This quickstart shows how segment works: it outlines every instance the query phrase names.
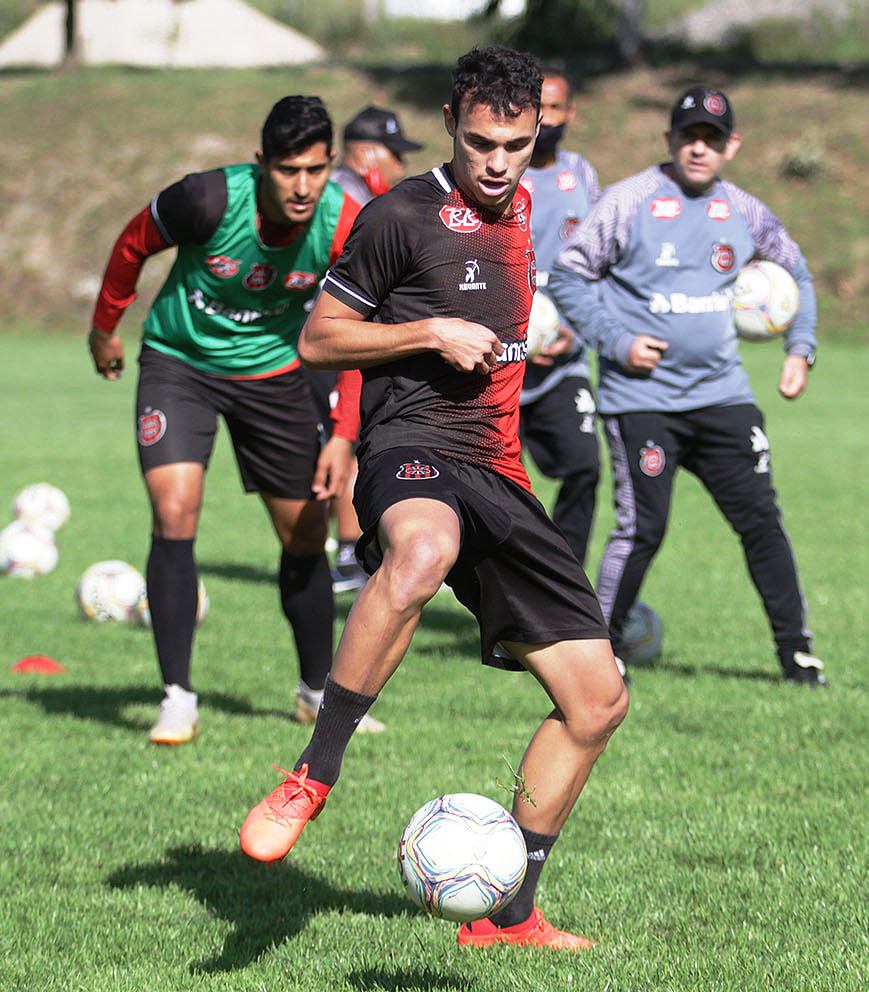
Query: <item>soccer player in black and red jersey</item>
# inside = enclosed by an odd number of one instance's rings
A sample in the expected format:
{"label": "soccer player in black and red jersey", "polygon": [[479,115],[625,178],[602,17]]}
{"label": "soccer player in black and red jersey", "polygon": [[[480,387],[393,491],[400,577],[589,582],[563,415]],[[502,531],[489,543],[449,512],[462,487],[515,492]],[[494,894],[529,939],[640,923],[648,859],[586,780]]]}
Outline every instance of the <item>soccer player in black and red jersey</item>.
{"label": "soccer player in black and red jersey", "polygon": [[538,128],[542,72],[535,57],[498,47],[471,51],[457,63],[451,102],[442,111],[453,145],[452,161],[377,198],[360,214],[299,341],[303,361],[320,368],[363,368],[362,429],[355,501],[363,530],[358,550],[371,577],[353,606],[328,679],[313,736],[286,780],[250,812],[240,832],[243,851],[264,862],[286,856],[308,820],[319,814],[341,768],[343,755],[355,727],[404,657],[425,604],[445,581],[479,621],[483,662],[533,673],[554,706],[535,733],[521,762],[513,809],[530,853],[525,881],[513,902],[490,918],[461,926],[457,939],[462,947],[512,943],[581,951],[591,942],[552,926],[535,905],[535,891],[542,867],[596,760],[627,711],[627,694],[612,653],[599,606],[582,568],[534,495],[520,460],[518,401],[524,375],[527,323],[534,286],[534,255],[529,232],[530,202],[518,183],[531,157]]}

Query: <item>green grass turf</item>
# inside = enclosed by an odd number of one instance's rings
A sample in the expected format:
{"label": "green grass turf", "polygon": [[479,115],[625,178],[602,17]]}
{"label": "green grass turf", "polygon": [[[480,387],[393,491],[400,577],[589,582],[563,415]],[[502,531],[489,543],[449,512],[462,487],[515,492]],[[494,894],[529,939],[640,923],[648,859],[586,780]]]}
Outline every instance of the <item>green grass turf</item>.
{"label": "green grass turf", "polygon": [[[389,733],[353,741],[330,805],[286,863],[271,867],[249,863],[237,851],[237,830],[249,807],[279,780],[270,763],[291,764],[309,736],[288,718],[297,668],[272,581],[277,548],[257,499],[241,496],[229,448],[221,437],[209,477],[198,552],[212,607],[198,635],[194,671],[202,702],[203,737],[189,747],[156,750],[145,741],[159,696],[150,637],[145,631],[80,621],[72,599],[76,578],[95,559],[120,557],[143,567],[148,520],[131,434],[134,371],[117,384],[100,382],[90,369],[82,341],[21,327],[5,337],[0,371],[0,508],[26,483],[47,479],[67,491],[74,516],[59,536],[60,562],[54,573],[35,581],[0,579],[0,717],[4,746],[0,755],[0,989],[4,992],[181,992],[185,990],[480,990],[705,990],[855,990],[867,988],[866,755],[865,617],[867,612],[865,513],[867,485],[865,351],[839,344],[823,350],[807,396],[792,406],[774,396],[780,353],[775,345],[744,349],[768,423],[777,482],[832,688],[819,693],[780,685],[763,614],[748,583],[736,541],[690,476],[678,484],[670,533],[643,592],[665,619],[665,651],[659,665],[635,673],[630,714],[605,754],[552,856],[538,895],[552,920],[598,939],[595,951],[578,957],[501,948],[486,954],[458,951],[453,926],[417,913],[401,893],[394,857],[398,836],[411,811],[441,791],[477,791],[508,801],[501,787],[547,704],[532,680],[479,667],[475,626],[445,592],[429,605],[409,656],[375,709]],[[52,677],[15,675],[9,665],[30,652],[62,660],[69,673]],[[595,564],[611,518],[609,483],[603,483],[592,559]]]}

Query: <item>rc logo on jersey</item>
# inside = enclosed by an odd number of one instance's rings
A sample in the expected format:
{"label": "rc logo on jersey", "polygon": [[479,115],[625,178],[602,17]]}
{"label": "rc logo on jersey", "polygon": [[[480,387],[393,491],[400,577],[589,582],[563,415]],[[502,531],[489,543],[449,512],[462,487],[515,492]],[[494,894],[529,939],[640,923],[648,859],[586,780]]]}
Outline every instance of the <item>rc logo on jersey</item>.
{"label": "rc logo on jersey", "polygon": [[167,425],[167,419],[163,411],[147,407],[144,413],[138,417],[138,441],[141,446],[150,446],[160,441],[165,434]]}
{"label": "rc logo on jersey", "polygon": [[640,455],[639,466],[641,471],[648,477],[659,477],[664,470],[666,462],[666,456],[663,448],[651,440],[647,440],[646,445],[640,449]]}
{"label": "rc logo on jersey", "polygon": [[433,479],[439,477],[440,473],[436,467],[428,464],[422,463],[418,460],[404,463],[400,466],[396,474],[396,479],[408,481],[413,481]]}
{"label": "rc logo on jersey", "polygon": [[676,219],[681,213],[681,202],[679,198],[675,197],[658,197],[653,200],[650,205],[650,212],[655,219]]}
{"label": "rc logo on jersey", "polygon": [[243,284],[248,290],[259,291],[266,289],[275,279],[275,271],[271,266],[261,263],[253,263],[250,268],[242,280]]}
{"label": "rc logo on jersey", "polygon": [[769,440],[760,426],[754,425],[750,434],[750,440],[753,453],[757,455],[757,461],[754,467],[755,474],[768,474],[770,470],[770,447]]}
{"label": "rc logo on jersey", "polygon": [[305,290],[314,285],[317,281],[317,276],[315,273],[294,271],[289,273],[284,277],[283,284],[287,289],[298,291]]}
{"label": "rc logo on jersey", "polygon": [[566,192],[572,192],[578,187],[579,181],[575,173],[566,169],[558,174],[556,181],[556,185],[559,191]]}
{"label": "rc logo on jersey", "polygon": [[478,213],[469,207],[457,207],[446,205],[439,210],[439,216],[443,224],[450,230],[457,233],[472,233],[481,227],[482,221]]}
{"label": "rc logo on jersey", "polygon": [[464,282],[460,283],[458,287],[460,291],[479,290],[487,290],[487,285],[486,281],[479,280],[480,270],[479,261],[476,259],[470,259],[465,262],[465,273]]}
{"label": "rc logo on jersey", "polygon": [[731,215],[731,207],[727,200],[718,198],[710,200],[707,206],[707,216],[711,219],[717,221],[725,221],[729,219]]}
{"label": "rc logo on jersey", "polygon": [[241,263],[241,259],[233,259],[225,255],[213,255],[205,259],[205,264],[212,273],[220,278],[227,279],[235,276],[238,272]]}
{"label": "rc logo on jersey", "polygon": [[655,262],[656,266],[669,267],[677,267],[681,264],[676,253],[676,247],[674,243],[670,242],[662,242],[659,254]]}
{"label": "rc logo on jersey", "polygon": [[713,247],[710,260],[713,268],[720,273],[728,273],[734,268],[735,262],[735,252],[732,246],[727,244],[715,244]]}

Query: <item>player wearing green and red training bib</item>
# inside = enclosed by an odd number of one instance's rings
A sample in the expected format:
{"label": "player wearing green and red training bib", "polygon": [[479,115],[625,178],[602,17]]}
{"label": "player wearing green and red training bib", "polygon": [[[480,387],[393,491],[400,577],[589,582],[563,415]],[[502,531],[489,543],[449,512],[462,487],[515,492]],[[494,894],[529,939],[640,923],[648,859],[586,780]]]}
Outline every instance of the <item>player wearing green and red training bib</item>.
{"label": "player wearing green and red training bib", "polygon": [[331,122],[320,98],[295,96],[278,101],[265,122],[256,164],[235,165],[189,176],[165,189],[128,224],[112,251],[94,314],[89,346],[98,372],[108,379],[117,378],[123,366],[123,345],[114,330],[125,308],[134,300],[137,279],[146,257],[174,245],[176,260],[145,321],[137,401],[138,451],[155,522],[146,576],[156,648],[167,696],[149,739],[158,743],[183,743],[198,731],[197,698],[189,683],[197,598],[197,574],[193,551],[208,464],[220,414],[228,427],[245,490],[259,492],[281,543],[280,588],[282,608],[293,630],[301,668],[297,715],[311,717],[331,663],[334,608],[325,549],[326,501],[345,485],[358,421],[358,373],[345,375],[332,438],[321,448],[317,415],[295,351],[299,333],[319,280],[339,254],[359,207],[328,179],[333,155]]}

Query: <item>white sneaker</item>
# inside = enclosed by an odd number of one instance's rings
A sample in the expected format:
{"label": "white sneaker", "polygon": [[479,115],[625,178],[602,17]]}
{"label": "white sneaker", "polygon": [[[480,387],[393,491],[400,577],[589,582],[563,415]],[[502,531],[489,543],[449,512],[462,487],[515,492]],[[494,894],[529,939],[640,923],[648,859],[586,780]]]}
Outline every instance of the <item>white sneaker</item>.
{"label": "white sneaker", "polygon": [[[296,722],[305,725],[315,724],[323,694],[323,690],[312,690],[304,682],[300,680],[297,690],[294,718]],[[365,734],[374,734],[383,732],[386,728],[385,724],[368,714],[364,714],[357,727],[356,733]]]}
{"label": "white sneaker", "polygon": [[153,743],[175,745],[190,742],[197,736],[199,729],[197,702],[198,698],[196,693],[185,690],[177,684],[165,685],[165,697],[161,703],[159,717],[149,734],[149,740]]}

